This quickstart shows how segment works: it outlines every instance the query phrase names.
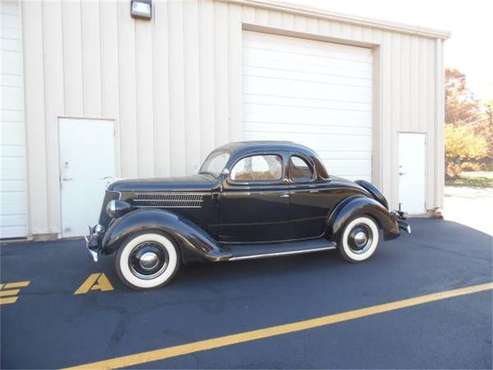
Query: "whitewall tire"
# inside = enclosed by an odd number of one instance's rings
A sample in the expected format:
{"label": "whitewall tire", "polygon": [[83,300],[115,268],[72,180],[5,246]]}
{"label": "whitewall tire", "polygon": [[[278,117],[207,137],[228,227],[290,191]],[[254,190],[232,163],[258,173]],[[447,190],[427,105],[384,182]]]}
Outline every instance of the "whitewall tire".
{"label": "whitewall tire", "polygon": [[349,262],[355,263],[364,261],[370,258],[374,253],[379,243],[379,229],[377,223],[372,218],[365,216],[364,216],[353,219],[347,223],[340,237],[339,243],[338,247],[342,257]]}
{"label": "whitewall tire", "polygon": [[125,241],[118,251],[115,257],[115,267],[119,276],[125,284],[134,289],[147,289],[156,288],[164,285],[170,281],[174,276],[178,269],[180,264],[179,252],[175,244],[171,239],[164,235],[156,232],[147,232],[132,236]]}

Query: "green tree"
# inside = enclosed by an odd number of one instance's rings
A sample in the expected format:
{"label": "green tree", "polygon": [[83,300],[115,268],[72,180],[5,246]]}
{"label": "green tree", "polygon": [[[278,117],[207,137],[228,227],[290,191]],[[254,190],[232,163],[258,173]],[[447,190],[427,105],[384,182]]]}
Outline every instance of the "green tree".
{"label": "green tree", "polygon": [[492,167],[493,147],[493,101],[482,105],[468,88],[465,74],[456,69],[447,68],[445,72],[445,90],[446,102],[445,119],[446,125],[445,136],[447,177],[458,177],[464,168],[476,169]]}
{"label": "green tree", "polygon": [[455,126],[452,124],[447,124],[445,128],[446,155],[447,165],[447,176],[451,178],[459,176],[465,162],[478,161],[488,157],[488,144],[485,137],[477,135],[470,126]]}

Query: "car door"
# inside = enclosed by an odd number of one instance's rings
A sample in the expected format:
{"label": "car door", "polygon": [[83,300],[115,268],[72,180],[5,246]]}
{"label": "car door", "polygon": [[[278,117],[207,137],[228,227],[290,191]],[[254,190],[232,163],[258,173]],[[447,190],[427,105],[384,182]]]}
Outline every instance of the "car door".
{"label": "car door", "polygon": [[283,156],[278,154],[256,154],[246,156],[237,161],[231,168],[230,174],[224,181],[223,189],[219,201],[221,223],[220,228],[220,241],[227,243],[257,243],[287,240],[291,237],[288,226],[289,216],[289,195],[288,186],[285,182],[284,173]]}
{"label": "car door", "polygon": [[326,196],[317,182],[314,167],[309,160],[301,155],[294,154],[289,157],[287,168],[287,173],[290,185],[290,209],[289,213],[290,229],[292,233],[292,239],[307,239],[320,237],[325,232],[328,213]]}

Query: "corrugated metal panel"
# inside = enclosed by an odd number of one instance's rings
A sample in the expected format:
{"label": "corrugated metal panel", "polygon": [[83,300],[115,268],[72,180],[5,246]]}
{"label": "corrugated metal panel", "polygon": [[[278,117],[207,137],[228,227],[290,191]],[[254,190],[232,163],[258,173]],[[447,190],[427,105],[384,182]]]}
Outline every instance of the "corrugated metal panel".
{"label": "corrugated metal panel", "polygon": [[50,2],[23,2],[23,27],[26,64],[26,113],[28,142],[30,210],[33,234],[60,231],[57,141],[55,128],[57,116],[68,116],[114,119],[117,124],[120,175],[125,177],[175,175],[193,172],[208,152],[216,146],[241,137],[241,43],[242,28],[373,47],[376,61],[374,123],[376,134],[374,180],[381,187],[393,206],[397,206],[397,131],[418,131],[427,133],[427,139],[435,145],[427,145],[427,207],[440,206],[443,169],[441,165],[443,136],[440,126],[443,108],[436,109],[437,98],[441,99],[439,70],[442,66],[442,46],[430,35],[393,32],[389,29],[319,17],[237,3],[210,0],[186,2],[174,1],[153,3],[154,14],[151,22],[130,18],[128,2],[63,2],[59,0]]}
{"label": "corrugated metal panel", "polygon": [[28,168],[28,184],[30,225],[32,234],[40,234],[49,232],[50,228],[60,226],[55,224],[50,225],[49,218],[54,216],[56,204],[48,204],[48,191],[58,194],[58,188],[47,189],[48,166],[57,166],[57,163],[47,164],[47,158],[45,108],[46,110],[44,64],[39,62],[44,59],[43,48],[43,29],[42,4],[38,2],[22,2],[23,46],[25,90],[25,110]]}

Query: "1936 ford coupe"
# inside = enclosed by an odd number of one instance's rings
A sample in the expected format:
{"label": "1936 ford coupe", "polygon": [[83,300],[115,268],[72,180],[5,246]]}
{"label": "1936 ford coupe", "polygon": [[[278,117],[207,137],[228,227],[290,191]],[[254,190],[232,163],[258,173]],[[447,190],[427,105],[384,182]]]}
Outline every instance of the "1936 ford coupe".
{"label": "1936 ford coupe", "polygon": [[110,184],[106,191],[98,224],[91,228],[85,243],[96,262],[99,254],[106,255],[115,254],[115,267],[123,282],[135,289],[154,288],[165,284],[172,279],[182,262],[199,259],[217,262],[316,252],[337,249],[345,260],[355,263],[366,260],[374,254],[382,235],[384,239],[397,238],[401,229],[411,232],[402,212],[390,211],[385,197],[370,183],[360,180],[354,182],[329,175],[316,153],[308,148],[291,142],[256,141],[233,143],[217,148],[206,158],[197,175],[181,177],[123,180]]}

